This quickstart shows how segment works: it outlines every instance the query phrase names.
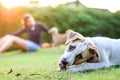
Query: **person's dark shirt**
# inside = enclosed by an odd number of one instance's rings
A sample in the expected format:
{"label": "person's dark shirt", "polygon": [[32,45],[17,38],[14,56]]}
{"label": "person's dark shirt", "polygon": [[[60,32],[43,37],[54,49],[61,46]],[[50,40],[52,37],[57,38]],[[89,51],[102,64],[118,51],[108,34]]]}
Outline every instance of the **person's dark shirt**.
{"label": "person's dark shirt", "polygon": [[41,39],[42,31],[46,31],[44,32],[48,33],[48,28],[45,26],[46,25],[40,22],[38,22],[32,27],[34,27],[32,31],[32,28],[27,27],[29,28],[25,27],[27,28],[23,28],[12,34],[16,36],[21,35],[21,34],[26,32],[28,37],[28,40],[32,41],[37,44],[40,45],[41,41]]}

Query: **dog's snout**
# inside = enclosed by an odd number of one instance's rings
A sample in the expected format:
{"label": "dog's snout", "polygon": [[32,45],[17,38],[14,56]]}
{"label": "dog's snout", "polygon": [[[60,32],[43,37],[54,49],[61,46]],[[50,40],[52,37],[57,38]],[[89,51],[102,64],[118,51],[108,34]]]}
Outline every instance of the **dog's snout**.
{"label": "dog's snout", "polygon": [[66,59],[64,57],[61,61],[61,62],[63,65],[67,65],[68,63]]}

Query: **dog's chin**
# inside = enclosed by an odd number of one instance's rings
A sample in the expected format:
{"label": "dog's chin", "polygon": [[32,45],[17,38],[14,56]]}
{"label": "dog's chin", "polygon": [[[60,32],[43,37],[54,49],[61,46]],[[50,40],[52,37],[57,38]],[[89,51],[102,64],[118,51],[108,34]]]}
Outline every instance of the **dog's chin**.
{"label": "dog's chin", "polygon": [[59,64],[59,70],[57,71],[64,71],[70,66],[68,65],[67,65]]}

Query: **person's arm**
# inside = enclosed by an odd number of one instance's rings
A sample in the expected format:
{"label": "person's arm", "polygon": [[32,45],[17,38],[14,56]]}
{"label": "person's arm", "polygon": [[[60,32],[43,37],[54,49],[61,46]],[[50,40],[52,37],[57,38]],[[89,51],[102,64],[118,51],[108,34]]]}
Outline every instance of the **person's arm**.
{"label": "person's arm", "polygon": [[12,35],[17,36],[18,36],[25,32],[25,28],[23,28],[19,30],[14,33],[12,33]]}
{"label": "person's arm", "polygon": [[39,23],[39,24],[44,32],[45,32],[49,34],[48,31],[48,27],[43,23]]}

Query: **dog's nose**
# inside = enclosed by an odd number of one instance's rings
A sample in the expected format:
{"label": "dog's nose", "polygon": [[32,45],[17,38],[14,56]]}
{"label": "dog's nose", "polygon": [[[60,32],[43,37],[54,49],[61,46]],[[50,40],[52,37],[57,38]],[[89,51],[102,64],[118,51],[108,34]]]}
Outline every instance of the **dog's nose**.
{"label": "dog's nose", "polygon": [[63,65],[67,65],[68,63],[66,59],[64,57],[61,61],[61,62]]}

